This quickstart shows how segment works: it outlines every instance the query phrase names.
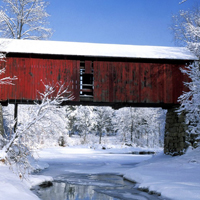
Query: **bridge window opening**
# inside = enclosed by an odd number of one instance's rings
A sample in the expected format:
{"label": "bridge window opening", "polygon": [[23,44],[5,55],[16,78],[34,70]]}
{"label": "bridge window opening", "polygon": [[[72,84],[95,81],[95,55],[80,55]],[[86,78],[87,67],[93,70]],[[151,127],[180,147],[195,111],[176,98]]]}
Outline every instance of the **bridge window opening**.
{"label": "bridge window opening", "polygon": [[93,69],[93,63],[89,61],[80,61],[80,100],[83,101],[93,101],[93,94],[94,86]]}

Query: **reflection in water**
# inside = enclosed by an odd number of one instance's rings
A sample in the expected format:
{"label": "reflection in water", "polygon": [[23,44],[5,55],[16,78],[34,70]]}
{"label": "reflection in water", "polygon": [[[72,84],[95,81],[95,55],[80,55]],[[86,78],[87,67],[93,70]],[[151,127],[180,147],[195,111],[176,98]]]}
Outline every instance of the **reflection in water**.
{"label": "reflection in water", "polygon": [[118,200],[115,198],[113,198],[104,194],[100,193],[98,193],[94,190],[95,186],[75,185],[63,183],[55,182],[54,181],[53,186],[52,186],[48,188],[38,188],[37,191],[38,196],[43,200]]}
{"label": "reflection in water", "polygon": [[164,199],[155,195],[150,195],[144,192],[142,192],[136,189],[134,184],[127,181],[123,180],[123,178],[119,176],[111,174],[90,175],[84,174],[75,174],[71,173],[73,174],[68,174],[62,175],[56,178],[55,182],[53,182],[53,186],[46,188],[39,187],[35,188],[35,193],[43,200],[117,200],[121,199],[126,200],[157,200]]}

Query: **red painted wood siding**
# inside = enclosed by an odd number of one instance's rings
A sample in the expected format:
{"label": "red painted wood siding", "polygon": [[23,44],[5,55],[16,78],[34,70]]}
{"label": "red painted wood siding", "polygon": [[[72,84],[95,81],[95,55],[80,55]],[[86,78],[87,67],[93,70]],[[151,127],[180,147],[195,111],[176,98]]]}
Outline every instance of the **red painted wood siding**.
{"label": "red painted wood siding", "polygon": [[[174,64],[130,62],[94,61],[87,60],[85,63],[85,73],[91,74],[93,71],[94,81],[94,89],[93,93],[94,97],[93,101],[97,103],[99,102],[122,103],[157,103],[176,104],[178,98],[186,89],[183,84],[183,80],[187,82],[188,78],[182,74],[179,68],[184,66],[186,64]],[[21,100],[35,100],[40,99],[40,97],[37,91],[44,92],[44,86],[42,81],[46,84],[50,84],[54,85],[59,81],[64,82],[66,86],[69,85],[69,89],[74,95],[74,101],[80,101],[80,60],[54,59],[30,58],[12,57],[8,57],[5,62],[0,61],[0,68],[6,67],[6,73],[0,76],[0,78],[10,76],[10,77],[17,76],[18,80],[14,81],[15,85],[14,86],[6,85],[0,85],[0,100],[14,99]]]}
{"label": "red painted wood siding", "polygon": [[56,85],[57,82],[65,83],[66,87],[69,85],[69,89],[73,94],[75,98],[74,101],[79,101],[80,86],[79,73],[80,62],[71,60],[48,59],[28,58],[14,58],[10,57],[6,59],[6,62],[1,62],[0,65],[1,68],[6,67],[6,73],[0,76],[2,77],[6,77],[8,76],[13,77],[14,75],[18,77],[18,80],[14,81],[15,85],[14,86],[6,85],[0,85],[0,99],[3,100],[11,99],[36,100],[40,99],[40,96],[37,91],[44,92],[44,84],[49,84]]}
{"label": "red painted wood siding", "polygon": [[120,62],[115,62],[96,61],[94,64],[94,102],[118,102],[141,103],[159,103],[176,104],[178,98],[186,88],[184,87],[183,82],[189,79],[180,72],[180,67],[184,67],[184,64],[171,64],[149,63],[142,63]]}

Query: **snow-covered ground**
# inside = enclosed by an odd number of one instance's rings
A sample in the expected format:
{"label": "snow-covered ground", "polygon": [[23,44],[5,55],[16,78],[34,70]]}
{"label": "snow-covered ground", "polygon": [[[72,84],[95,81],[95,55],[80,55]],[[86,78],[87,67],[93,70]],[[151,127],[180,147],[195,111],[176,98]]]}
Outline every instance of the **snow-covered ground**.
{"label": "snow-covered ground", "polygon": [[[0,187],[1,200],[12,200],[17,198],[20,199],[39,200],[29,189],[33,185],[37,184],[45,180],[52,180],[51,176],[55,176],[59,173],[65,172],[90,173],[113,173],[124,174],[124,177],[130,180],[137,181],[140,188],[147,188],[152,191],[155,191],[162,194],[164,197],[168,197],[174,200],[195,200],[200,199],[200,148],[193,150],[189,149],[185,155],[176,157],[167,156],[162,153],[159,153],[155,156],[145,155],[143,156],[139,155],[123,154],[128,151],[135,151],[132,149],[124,149],[100,150],[95,150],[87,148],[75,147],[54,147],[39,151],[39,160],[43,162],[48,162],[50,165],[45,175],[48,176],[30,176],[28,181],[21,181],[8,167],[1,164],[0,167],[0,172],[1,176]],[[130,164],[134,167],[130,170]],[[137,165],[134,165],[139,162],[141,162]],[[93,167],[95,163],[95,168]]]}
{"label": "snow-covered ground", "polygon": [[2,164],[0,164],[0,175],[1,179],[0,184],[0,199],[3,200],[13,200],[17,199],[28,200],[39,200],[39,198],[32,193],[29,188],[25,183],[25,181],[21,181],[19,177],[12,172],[8,167]]}
{"label": "snow-covered ground", "polygon": [[159,193],[163,196],[169,197],[174,200],[200,200],[200,148],[193,150],[190,148],[185,155],[175,157],[167,156],[162,153],[145,162],[140,164],[132,169],[126,172],[125,173],[124,177],[130,180],[133,180],[139,183],[139,188],[147,188],[151,191],[155,191]]}

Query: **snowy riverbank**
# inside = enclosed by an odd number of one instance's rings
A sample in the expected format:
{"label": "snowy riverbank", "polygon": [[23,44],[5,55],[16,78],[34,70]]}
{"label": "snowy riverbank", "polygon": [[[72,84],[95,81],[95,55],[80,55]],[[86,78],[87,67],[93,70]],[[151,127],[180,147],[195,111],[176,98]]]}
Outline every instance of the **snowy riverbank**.
{"label": "snowy riverbank", "polygon": [[0,164],[0,174],[1,178],[0,185],[0,199],[3,200],[14,200],[18,199],[29,200],[39,200],[39,198],[32,193],[26,183],[25,182],[27,181],[21,181],[19,177],[10,170],[9,167],[4,165]]}
{"label": "snowy riverbank", "polygon": [[167,156],[162,153],[156,156],[151,159],[139,164],[135,167],[125,173],[124,177],[129,180],[136,181],[138,184],[139,188],[145,188],[151,191],[154,191],[161,194],[162,196],[170,198],[174,200],[200,200],[200,148],[194,149],[196,150],[189,149],[185,155],[175,157]]}
{"label": "snowy riverbank", "polygon": [[[124,174],[124,177],[130,180],[138,182],[138,187],[143,188],[147,188],[152,191],[155,191],[162,194],[164,197],[168,197],[174,200],[195,200],[200,199],[200,148],[193,150],[190,149],[185,155],[178,157],[173,157],[164,155],[161,153],[153,157],[149,155],[142,156],[134,155],[134,162],[141,162],[132,169],[127,169],[126,163],[130,162],[130,157],[126,156],[125,152],[130,151],[127,149],[97,150],[73,147],[69,148],[53,147],[55,148],[44,149],[39,152],[39,160],[50,163],[50,167],[53,162],[55,166],[48,171],[53,176],[52,172],[56,173],[56,162],[60,163],[64,162],[66,166],[64,165],[58,170],[87,173],[85,172],[96,173],[111,172],[120,174]],[[33,194],[30,190],[31,185],[37,184],[45,180],[52,180],[51,176],[30,176],[30,181],[22,181],[5,166],[1,164],[0,169],[1,178],[0,187],[1,200],[12,200],[17,198],[21,199],[38,200],[38,197]],[[96,168],[90,168],[91,162],[96,164]],[[116,152],[118,156],[113,156]],[[81,167],[85,165],[85,168]]]}

